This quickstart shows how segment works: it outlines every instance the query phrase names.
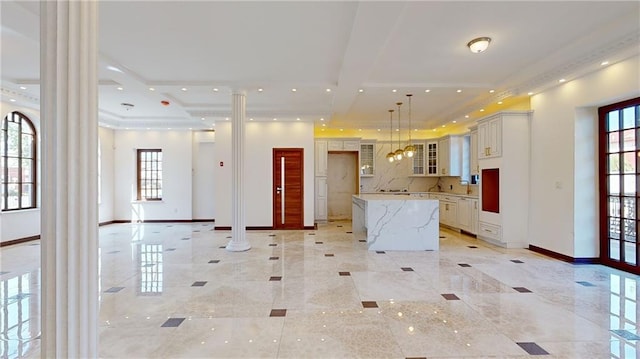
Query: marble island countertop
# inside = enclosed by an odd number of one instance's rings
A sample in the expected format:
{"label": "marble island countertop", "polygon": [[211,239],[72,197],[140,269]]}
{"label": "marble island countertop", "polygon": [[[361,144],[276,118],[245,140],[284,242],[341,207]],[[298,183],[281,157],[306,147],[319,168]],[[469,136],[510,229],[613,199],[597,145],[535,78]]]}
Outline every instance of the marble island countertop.
{"label": "marble island countertop", "polygon": [[[392,191],[390,192],[361,192],[360,195],[385,195],[383,196],[398,195],[400,196],[405,195],[416,195],[416,197],[420,197],[420,195],[439,195],[454,196],[464,198],[478,199],[478,195],[473,195],[461,194],[446,192],[410,192]],[[357,196],[359,195],[354,195]]]}
{"label": "marble island countertop", "polygon": [[352,228],[354,236],[360,240],[366,241],[369,250],[439,250],[439,200],[431,199],[428,195],[418,196],[391,196],[383,194],[373,193],[373,194],[352,195]]}

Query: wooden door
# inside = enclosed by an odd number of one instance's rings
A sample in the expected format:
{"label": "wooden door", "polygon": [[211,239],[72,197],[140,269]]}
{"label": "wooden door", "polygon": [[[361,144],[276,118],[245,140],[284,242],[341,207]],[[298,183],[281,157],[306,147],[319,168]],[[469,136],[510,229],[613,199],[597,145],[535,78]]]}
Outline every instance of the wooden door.
{"label": "wooden door", "polygon": [[303,190],[303,155],[304,153],[302,148],[273,148],[273,229],[304,229]]}

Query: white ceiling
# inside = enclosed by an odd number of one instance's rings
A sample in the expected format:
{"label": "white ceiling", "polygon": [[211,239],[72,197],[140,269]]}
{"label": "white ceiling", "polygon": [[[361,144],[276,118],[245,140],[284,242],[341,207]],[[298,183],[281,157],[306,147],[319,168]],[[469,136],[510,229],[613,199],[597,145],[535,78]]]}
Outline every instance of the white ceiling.
{"label": "white ceiling", "polygon": [[[204,128],[231,116],[231,91],[242,90],[247,93],[247,117],[257,120],[314,121],[318,127],[322,117],[329,128],[378,128],[388,126],[389,111],[399,101],[406,102],[405,93],[412,93],[412,127],[427,129],[457,121],[459,127],[483,115],[479,110],[500,100],[513,101],[558,84],[560,78],[573,79],[598,69],[603,60],[613,64],[640,52],[640,1],[499,2],[403,1],[381,2],[300,1],[296,2],[132,1],[102,1],[99,5],[99,102],[101,123],[117,127],[143,127]],[[12,99],[24,106],[37,107],[39,100],[39,35],[38,2],[0,1],[1,23],[1,59],[2,101]],[[472,54],[465,45],[479,35],[492,37],[488,51]],[[124,102],[134,104],[130,111],[120,105]],[[161,106],[161,100],[171,101],[170,106]],[[407,119],[406,104],[403,108],[403,120]],[[122,72],[108,70],[107,66],[115,67]]]}

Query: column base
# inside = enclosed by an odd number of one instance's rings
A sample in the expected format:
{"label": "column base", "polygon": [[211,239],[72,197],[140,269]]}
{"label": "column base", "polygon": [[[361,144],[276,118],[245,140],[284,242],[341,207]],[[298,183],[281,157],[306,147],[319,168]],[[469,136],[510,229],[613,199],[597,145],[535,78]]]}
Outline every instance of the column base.
{"label": "column base", "polygon": [[248,241],[237,241],[231,240],[227,245],[225,249],[228,251],[234,252],[238,252],[247,251],[251,249],[251,246]]}

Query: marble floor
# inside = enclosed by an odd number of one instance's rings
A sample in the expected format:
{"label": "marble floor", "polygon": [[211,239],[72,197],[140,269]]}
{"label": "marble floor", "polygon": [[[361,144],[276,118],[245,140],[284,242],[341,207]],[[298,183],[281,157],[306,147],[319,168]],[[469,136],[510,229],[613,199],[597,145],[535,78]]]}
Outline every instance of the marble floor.
{"label": "marble floor", "polygon": [[[553,358],[638,358],[639,277],[598,265],[572,265],[522,249],[505,249],[441,228],[440,251],[398,252],[367,251],[365,244],[353,239],[349,222],[334,222],[320,225],[317,230],[291,231],[250,231],[246,234],[253,248],[249,252],[233,253],[224,250],[230,231],[213,231],[213,223],[116,224],[100,227],[100,271],[99,356],[105,358],[520,358],[538,356]],[[39,243],[35,242],[0,248],[0,358],[39,357],[40,306]]]}

